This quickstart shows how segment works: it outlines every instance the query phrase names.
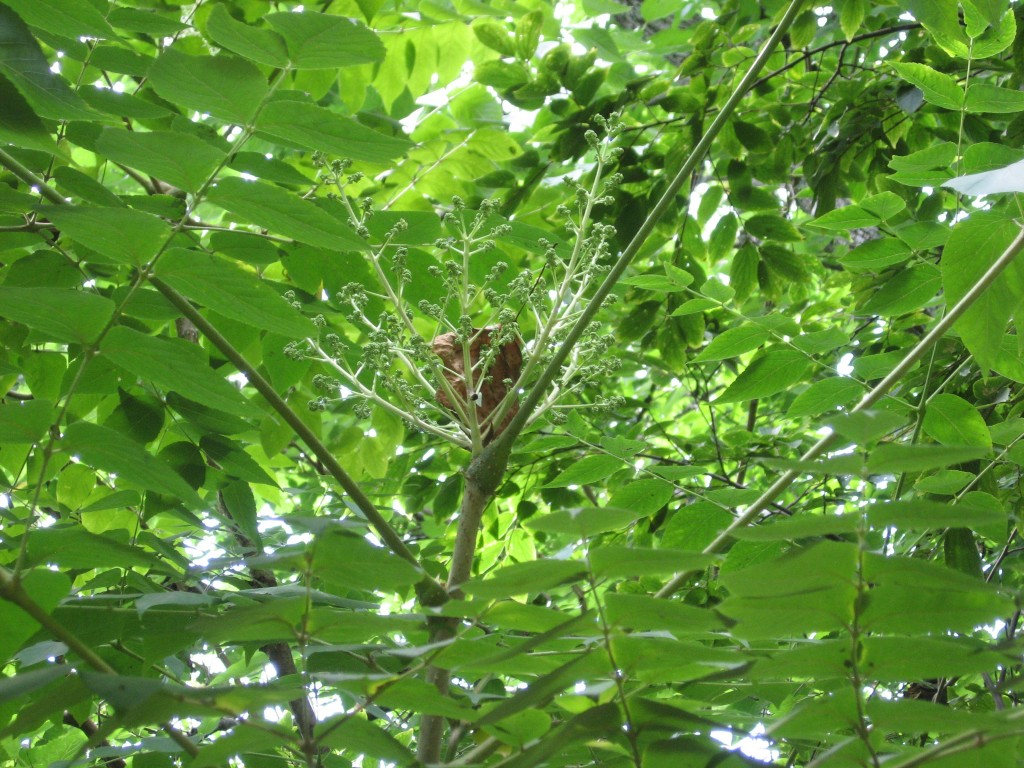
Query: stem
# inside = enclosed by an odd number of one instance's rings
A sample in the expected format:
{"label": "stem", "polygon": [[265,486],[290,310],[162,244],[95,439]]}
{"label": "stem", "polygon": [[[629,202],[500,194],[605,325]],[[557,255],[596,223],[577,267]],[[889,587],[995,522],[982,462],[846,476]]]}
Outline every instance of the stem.
{"label": "stem", "polygon": [[852,625],[849,629],[850,639],[850,681],[853,689],[858,721],[855,730],[871,758],[871,765],[875,768],[879,767],[879,758],[871,742],[871,728],[866,713],[863,683],[859,661],[862,650],[862,629],[860,625],[860,613],[868,598],[863,572],[864,548],[863,534],[857,550],[856,578],[857,582]]}
{"label": "stem", "polygon": [[48,185],[25,166],[0,147],[0,164],[7,168],[15,175],[37,191],[41,196],[58,205],[65,205],[69,202],[53,188]]}
{"label": "stem", "polygon": [[149,282],[188,318],[238,369],[307,446],[350,497],[381,538],[393,552],[415,566],[424,575],[418,585],[428,601],[435,600],[445,601],[447,597],[443,589],[423,568],[418,559],[358,485],[344,469],[328,449],[274,389],[225,337],[183,296],[161,280],[154,277]]}
{"label": "stem", "polygon": [[597,583],[589,557],[589,541],[585,557],[588,571],[587,576],[591,593],[593,597],[604,640],[604,648],[610,667],[610,671],[623,711],[625,735],[629,743],[635,768],[642,768],[642,759],[636,726],[630,708],[625,689],[625,675],[618,663],[612,648],[612,633],[601,598],[598,594]]}
{"label": "stem", "polygon": [[[1024,247],[1024,230],[1022,230],[1010,245],[962,298],[936,324],[883,380],[864,396],[849,413],[857,413],[868,409],[881,399],[925,354],[953,325],[999,276],[1005,270]],[[803,473],[799,470],[790,469],[783,474],[702,551],[706,554],[720,553],[731,540],[734,532],[751,524],[767,506],[773,502]],[[835,432],[822,438],[800,457],[801,462],[811,461],[822,455],[839,438]],[[693,574],[688,572],[679,574],[671,580],[657,593],[656,597],[668,597],[681,588]]]}
{"label": "stem", "polygon": [[909,31],[921,28],[921,24],[916,22],[897,25],[870,32],[863,33],[854,37],[848,41],[842,40],[831,42],[806,51],[796,58],[782,67],[766,75],[755,82],[753,87],[758,87],[821,52],[840,46],[846,47],[867,40],[897,34],[903,31]]}
{"label": "stem", "polygon": [[[492,494],[483,489],[467,475],[451,562],[447,587],[452,596],[460,596],[458,588],[470,576],[481,518]],[[429,765],[440,761],[444,724],[444,717],[437,715],[422,715],[417,743],[417,760],[424,765]],[[436,618],[430,629],[430,643],[441,642],[454,636],[456,624],[454,619]],[[448,670],[432,666],[427,671],[426,681],[435,686],[441,695],[446,695],[450,684],[450,676]]]}

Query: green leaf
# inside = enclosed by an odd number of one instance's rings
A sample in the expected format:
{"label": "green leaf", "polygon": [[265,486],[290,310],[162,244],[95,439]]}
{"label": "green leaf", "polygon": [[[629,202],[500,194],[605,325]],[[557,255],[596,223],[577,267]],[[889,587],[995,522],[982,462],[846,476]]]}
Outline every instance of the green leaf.
{"label": "green leaf", "polygon": [[298,312],[276,291],[261,280],[257,274],[229,261],[210,254],[182,249],[171,249],[160,259],[156,275],[188,297],[228,318],[282,335],[294,338],[316,337],[316,330],[312,323]]}
{"label": "green leaf", "polygon": [[[1006,249],[1019,233],[1019,226],[1002,214],[980,211],[955,226],[944,249],[940,266],[947,305],[951,306],[964,296],[990,266]],[[956,327],[964,343],[984,368],[990,368],[999,354],[1005,327],[1014,309],[1021,299],[1023,281],[1019,266],[1010,266],[967,310],[957,322]]]}
{"label": "green leaf", "polygon": [[943,445],[960,446],[970,446],[991,449],[992,442],[988,427],[978,410],[964,399],[952,394],[939,393],[928,401],[922,426],[927,434]]}
{"label": "green leaf", "polygon": [[117,35],[95,5],[85,0],[5,0],[5,4],[14,11],[28,24],[62,36],[75,38],[82,36],[104,39],[117,39]]}
{"label": "green leaf", "polygon": [[503,768],[533,768],[546,763],[547,758],[562,751],[579,741],[588,741],[593,739],[596,734],[610,734],[622,726],[618,707],[610,702],[594,706],[564,721],[539,740],[531,744],[525,749],[505,762]]}
{"label": "green leaf", "polygon": [[579,655],[546,674],[533,681],[530,686],[523,691],[488,710],[475,721],[478,726],[496,723],[517,713],[546,701],[561,691],[572,682],[575,668],[588,659],[587,655]]}
{"label": "green leaf", "polygon": [[[68,569],[120,568],[129,569],[137,567],[154,569],[164,573],[178,573],[161,558],[129,543],[126,535],[124,541],[108,536],[94,535],[79,527],[52,527],[33,532],[29,540],[28,558],[34,563],[52,563]],[[83,421],[69,428],[69,432],[80,425],[90,426]],[[111,433],[112,437],[116,438],[116,433]]]}
{"label": "green leaf", "polygon": [[848,254],[839,259],[846,269],[853,271],[880,271],[887,267],[902,263],[909,259],[912,254],[910,248],[898,239],[889,237],[868,241],[857,247]]}
{"label": "green leaf", "polygon": [[988,452],[981,448],[931,445],[909,445],[886,443],[872,449],[868,462],[869,471],[890,474],[904,472],[922,472],[971,461],[985,456]]}
{"label": "green leaf", "polygon": [[214,7],[207,20],[206,33],[216,44],[257,63],[277,68],[285,68],[289,63],[288,51],[284,39],[274,31],[253,26],[237,21],[231,17],[225,6],[219,4]]}
{"label": "green leaf", "polygon": [[392,590],[410,585],[422,578],[422,574],[408,562],[386,549],[372,545],[363,537],[341,531],[329,530],[317,537],[314,552],[313,569],[326,583],[344,596],[350,589],[379,590]]}
{"label": "green leaf", "polygon": [[795,283],[806,283],[811,275],[806,258],[776,243],[770,242],[760,246],[758,250],[762,264],[769,270],[783,280]]}
{"label": "green leaf", "polygon": [[307,10],[301,13],[288,12],[267,14],[264,18],[284,40],[288,51],[291,66],[295,69],[332,69],[382,61],[385,55],[385,49],[379,38],[362,24],[346,17],[324,14]]}
{"label": "green leaf", "polygon": [[254,411],[237,389],[220,375],[211,369],[205,352],[198,346],[182,340],[151,337],[134,330],[120,326],[111,330],[101,345],[102,356],[131,373],[207,406],[240,416],[252,416]]}
{"label": "green leaf", "polygon": [[867,516],[871,525],[878,529],[893,526],[900,529],[925,530],[959,527],[977,529],[1006,523],[1006,514],[1000,510],[981,506],[973,506],[969,503],[959,503],[954,505],[917,499],[870,505],[867,509]]}
{"label": "green leaf", "polygon": [[800,350],[808,354],[819,355],[833,352],[846,346],[850,343],[850,338],[838,328],[833,327],[825,330],[802,334],[793,339],[791,343]]}
{"label": "green leaf", "polygon": [[472,30],[479,41],[489,48],[504,56],[515,56],[515,41],[504,25],[490,18],[478,17],[472,21]]}
{"label": "green leaf", "polygon": [[635,286],[644,290],[668,292],[674,292],[682,290],[692,282],[692,277],[688,273],[682,272],[688,279],[670,274],[663,275],[654,273],[634,276],[620,280],[620,284]]}
{"label": "green leaf", "polygon": [[368,721],[359,715],[342,714],[317,722],[315,732],[318,744],[340,750],[345,750],[354,757],[360,754],[368,755],[401,766],[410,766],[416,763],[415,756],[403,745],[383,729]]}
{"label": "green leaf", "polygon": [[786,414],[793,419],[805,416],[814,416],[834,410],[841,406],[849,405],[861,396],[864,392],[864,388],[856,381],[848,378],[835,377],[812,383],[809,388],[795,398]]}
{"label": "green leaf", "polygon": [[[36,114],[44,118],[72,120],[95,120],[98,116],[74,92],[64,80],[50,70],[50,64],[24,21],[6,5],[0,3],[0,74],[15,87]],[[47,0],[45,5],[39,5],[29,0],[20,0],[34,17],[37,8],[45,17],[48,6],[62,6],[61,0]]]}
{"label": "green leaf", "polygon": [[271,102],[261,113],[256,125],[258,132],[289,145],[306,149],[323,151],[341,157],[374,163],[385,163],[403,154],[413,147],[412,142],[383,134],[366,127],[355,121],[313,104],[284,100]]}
{"label": "green leaf", "polygon": [[959,23],[959,10],[957,0],[902,0],[901,5],[919,21],[933,37],[938,45],[951,56],[966,58],[981,55],[972,49]]}
{"label": "green leaf", "polygon": [[848,42],[852,40],[859,30],[862,24],[869,6],[868,0],[842,0],[839,13],[840,26]]}
{"label": "green leaf", "polygon": [[[53,403],[46,400],[34,400],[26,402],[13,402],[0,404],[0,444],[31,444],[37,442],[47,431],[53,420]],[[0,288],[0,302],[4,292]]]}
{"label": "green leaf", "polygon": [[779,519],[736,531],[735,536],[738,540],[760,542],[783,541],[796,541],[802,539],[841,535],[856,533],[862,526],[859,514],[828,514],[809,516],[804,515]]}
{"label": "green leaf", "polygon": [[[217,740],[200,747],[198,756],[190,760],[190,768],[218,768],[231,762],[231,759],[241,755],[249,759],[254,755],[271,753],[274,748],[279,746],[286,737],[278,730],[265,729],[264,722],[257,726],[248,725],[244,719],[234,726],[229,733],[224,733]],[[335,736],[333,732],[327,735],[333,746],[340,749],[329,737]],[[333,721],[337,727],[336,717],[317,724]],[[396,760],[396,765],[405,765],[408,763]],[[377,756],[370,748],[365,753]],[[353,729],[335,728],[351,733]],[[383,738],[387,735],[379,731]],[[366,724],[370,728],[376,730],[373,726]]]}
{"label": "green leaf", "polygon": [[891,219],[901,212],[906,209],[907,205],[904,199],[890,191],[885,191],[865,198],[860,201],[860,207],[867,211],[876,215],[882,219],[887,221]]}
{"label": "green leaf", "polygon": [[935,144],[925,149],[903,156],[893,156],[889,162],[889,167],[897,171],[918,172],[947,167],[953,164],[958,154],[957,146],[952,142],[944,141]]}
{"label": "green leaf", "polygon": [[722,360],[735,357],[760,347],[769,337],[768,331],[761,326],[749,323],[738,327],[727,330],[716,336],[704,350],[691,360],[695,363]]}
{"label": "green leaf", "polygon": [[226,121],[248,126],[268,92],[266,79],[256,67],[243,59],[225,54],[214,56],[194,56],[183,53],[174,48],[169,48],[160,55],[149,70],[149,79],[157,93],[167,100],[201,113],[207,113]]}
{"label": "green leaf", "polygon": [[57,153],[57,145],[39,117],[28,102],[7,78],[0,74],[0,103],[4,103],[4,109],[0,113],[0,138],[20,146],[53,154]]}
{"label": "green leaf", "polygon": [[726,257],[735,246],[737,233],[739,229],[739,219],[735,214],[730,212],[720,219],[712,232],[708,242],[708,255],[711,260],[715,260]]}
{"label": "green leaf", "polygon": [[503,567],[488,579],[474,578],[461,586],[462,590],[472,596],[484,599],[497,599],[539,592],[584,578],[587,570],[586,564],[580,561],[568,560],[538,560],[511,564]]}
{"label": "green leaf", "polygon": [[613,626],[640,631],[669,631],[675,635],[710,632],[718,630],[722,627],[722,620],[712,612],[679,602],[637,594],[609,593],[604,596],[607,620]]}
{"label": "green leaf", "polygon": [[532,58],[536,52],[544,19],[543,13],[538,9],[522,15],[517,21],[515,27],[515,44],[518,55],[525,60]]}
{"label": "green leaf", "polygon": [[596,578],[612,578],[660,575],[665,576],[677,573],[704,570],[716,562],[717,557],[697,552],[692,552],[673,549],[654,549],[635,547],[618,547],[606,544],[590,552],[589,557],[593,573]]}
{"label": "green leaf", "polygon": [[970,4],[977,12],[981,14],[988,23],[993,26],[999,23],[1005,14],[1009,9],[1009,3],[1005,0],[969,0]]}
{"label": "green leaf", "polygon": [[1024,111],[1024,92],[983,82],[973,82],[968,89],[966,100],[966,111],[973,113],[990,113],[1003,114]]}
{"label": "green leaf", "polygon": [[179,500],[191,508],[200,508],[204,503],[189,484],[166,464],[145,451],[142,446],[126,439],[121,432],[84,421],[74,423],[65,430],[62,443],[66,450],[78,456],[89,465],[117,475],[127,481],[147,490],[152,490]]}
{"label": "green leaf", "polygon": [[[943,535],[943,550],[945,562],[948,567],[979,579],[984,578],[984,570],[977,542],[974,533],[967,527],[949,527]],[[1005,531],[1005,516],[1000,514],[991,524],[1001,526]]]}
{"label": "green leaf", "polygon": [[785,242],[794,242],[803,239],[791,222],[777,215],[765,214],[758,214],[746,220],[743,224],[744,230],[752,236],[764,239],[770,239]]}
{"label": "green leaf", "polygon": [[798,351],[787,349],[772,348],[759,354],[751,362],[715,401],[720,403],[738,402],[767,397],[786,390],[803,379],[809,363],[808,358]]}
{"label": "green leaf", "polygon": [[[874,678],[882,680],[914,680],[979,673],[992,665],[999,665],[998,654],[970,637],[944,638],[912,637],[877,637],[865,638],[864,659]],[[900,702],[885,702],[902,706],[916,705],[924,711],[917,713],[900,712],[896,720],[901,724],[897,727],[911,727],[915,721],[929,724],[923,726],[929,730],[943,731],[963,728],[963,721],[954,726],[949,715],[962,716],[970,713],[935,705],[931,702],[903,698]],[[873,723],[879,714],[871,713]],[[948,720],[941,724],[937,720]],[[983,713],[972,713],[976,716]]]}
{"label": "green leaf", "polygon": [[571,534],[574,538],[586,538],[601,533],[621,529],[649,513],[613,505],[601,508],[587,508],[558,510],[546,515],[532,517],[524,523],[529,529],[551,533]]}
{"label": "green leaf", "polygon": [[897,234],[900,240],[912,248],[918,250],[926,250],[944,245],[948,239],[950,228],[936,222],[920,222],[900,229]]}
{"label": "green leaf", "polygon": [[614,456],[602,454],[587,456],[573,464],[550,481],[544,486],[550,488],[565,487],[571,485],[584,485],[604,480],[626,466],[622,460]]}
{"label": "green leaf", "polygon": [[70,670],[65,669],[62,665],[55,664],[53,665],[27,671],[22,671],[15,675],[0,680],[0,702],[6,702],[14,700],[21,696],[38,691],[57,679],[69,676]]}
{"label": "green leaf", "polygon": [[946,495],[956,494],[977,476],[973,473],[957,470],[942,470],[932,475],[922,478],[915,482],[914,488],[922,492]]}
{"label": "green leaf", "polygon": [[113,161],[138,170],[189,192],[196,192],[208,181],[225,157],[223,152],[196,137],[187,134],[165,131],[139,132],[113,128],[104,128],[97,139],[95,146],[97,152]]}
{"label": "green leaf", "polygon": [[807,223],[807,226],[829,230],[847,230],[851,229],[876,226],[879,222],[879,217],[857,205],[848,205],[832,211]]}
{"label": "green leaf", "polygon": [[158,217],[134,209],[75,206],[42,207],[41,213],[58,227],[63,234],[95,252],[81,255],[88,260],[104,263],[117,262],[135,265],[143,265],[154,257],[171,236],[170,227]]}
{"label": "green leaf", "polygon": [[930,264],[918,264],[902,270],[888,280],[855,312],[859,315],[880,315],[890,317],[904,315],[930,303],[936,296],[941,288],[942,277],[939,269]]}
{"label": "green leaf", "polygon": [[1019,161],[1024,160],[1024,150],[994,142],[979,142],[972,145],[965,150],[963,156],[962,169],[967,172],[974,173],[1000,169]]}
{"label": "green leaf", "polygon": [[698,298],[685,302],[672,312],[671,316],[675,317],[690,315],[716,308],[720,306],[719,302],[710,299]]}
{"label": "green leaf", "polygon": [[346,225],[309,201],[301,199],[277,187],[260,182],[248,182],[238,178],[221,179],[210,191],[208,197],[209,201],[254,224],[307,244],[335,251],[364,250],[369,246]]}
{"label": "green leaf", "polygon": [[157,12],[131,8],[116,8],[109,13],[107,19],[110,24],[118,29],[157,36],[173,36],[181,33],[188,29],[188,25],[175,18]]}
{"label": "green leaf", "polygon": [[925,101],[945,109],[956,110],[963,108],[965,101],[964,93],[954,77],[940,73],[924,64],[910,63],[895,63],[890,64],[900,77],[920,89],[924,96]]}
{"label": "green leaf", "polygon": [[614,491],[609,499],[608,506],[624,509],[635,510],[640,516],[653,515],[672,500],[676,491],[671,484],[655,478],[643,478],[629,483]]}
{"label": "green leaf", "polygon": [[[30,570],[21,576],[21,585],[30,598],[47,614],[51,613],[61,600],[67,596],[71,588],[71,584],[67,575],[47,569],[36,568]],[[0,657],[6,661],[38,630],[39,624],[13,603],[0,600],[0,621],[5,630],[0,634]]]}
{"label": "green leaf", "polygon": [[937,563],[913,558],[888,558],[867,553],[864,564],[864,579],[874,585],[862,615],[863,627],[871,632],[925,633],[972,632],[975,627],[989,624],[1010,609],[1011,601],[990,584]]}
{"label": "green leaf", "polygon": [[906,425],[907,417],[905,413],[876,409],[859,411],[855,413],[842,413],[833,415],[824,422],[841,436],[849,439],[852,443],[863,446],[872,443],[889,434],[895,432]]}
{"label": "green leaf", "polygon": [[114,304],[108,299],[93,293],[77,290],[49,288],[24,288],[0,286],[0,316],[26,325],[43,338],[66,343],[88,343],[94,341],[114,314]]}
{"label": "green leaf", "polygon": [[531,74],[528,68],[520,62],[507,62],[499,60],[491,60],[475,65],[474,79],[481,84],[504,90],[519,87],[529,82]]}
{"label": "green leaf", "polygon": [[729,596],[721,605],[721,612],[738,623],[731,631],[739,637],[760,638],[840,629],[851,621],[856,592],[854,577],[856,547],[850,543],[826,542],[803,548],[796,548],[780,557],[739,570],[722,573],[721,580],[729,591]]}

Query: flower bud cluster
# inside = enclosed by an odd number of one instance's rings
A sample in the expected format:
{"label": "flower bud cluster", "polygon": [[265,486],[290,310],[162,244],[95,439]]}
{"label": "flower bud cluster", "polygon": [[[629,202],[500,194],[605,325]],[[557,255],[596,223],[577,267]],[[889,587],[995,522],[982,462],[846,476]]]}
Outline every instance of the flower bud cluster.
{"label": "flower bud cluster", "polygon": [[[506,396],[490,415],[490,423],[499,424],[570,332],[597,282],[610,268],[615,228],[594,221],[594,207],[611,204],[623,175],[603,172],[622,152],[609,141],[622,129],[616,119],[595,118],[599,129],[584,134],[597,162],[588,180],[568,181],[573,203],[556,208],[571,236],[568,242],[542,238],[535,240],[542,258],[537,269],[521,268],[506,249],[509,242],[534,250],[499,213],[500,200],[474,201],[475,209],[457,195],[441,218],[443,234],[433,242],[433,260],[408,242],[409,222],[398,218],[376,243],[368,225],[373,213],[372,199],[351,197],[346,188],[363,180],[360,173],[350,173],[351,162],[313,154],[319,184],[333,186],[332,194],[346,209],[354,231],[370,243],[369,264],[376,277],[376,286],[351,281],[335,291],[332,302],[348,323],[317,316],[313,322],[321,331],[320,339],[288,344],[284,353],[291,359],[313,358],[328,365],[330,373],[318,373],[311,382],[319,394],[309,404],[313,410],[324,410],[341,399],[352,399],[356,417],[368,417],[373,407],[382,407],[419,429],[475,451],[481,446],[485,429],[474,415],[497,358],[510,345],[522,351],[524,365],[516,380],[506,376],[500,383]],[[551,383],[553,398],[542,402],[548,418],[557,423],[565,418],[556,401],[615,372],[621,363],[611,353],[612,337],[592,322],[564,363],[561,378]],[[433,344],[445,335],[454,340],[460,371],[446,366]],[[621,407],[621,398],[598,398],[594,407],[606,410]],[[437,286],[436,295],[422,296],[423,284]]]}

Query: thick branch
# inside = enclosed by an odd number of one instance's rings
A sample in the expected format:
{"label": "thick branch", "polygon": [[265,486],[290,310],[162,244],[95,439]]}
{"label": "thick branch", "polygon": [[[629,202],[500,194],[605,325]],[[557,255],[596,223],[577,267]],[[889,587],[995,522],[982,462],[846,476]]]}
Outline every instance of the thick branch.
{"label": "thick branch", "polygon": [[68,202],[58,191],[48,185],[25,166],[0,147],[0,164],[9,169],[12,173],[30,186],[43,197],[58,205],[64,205]]}

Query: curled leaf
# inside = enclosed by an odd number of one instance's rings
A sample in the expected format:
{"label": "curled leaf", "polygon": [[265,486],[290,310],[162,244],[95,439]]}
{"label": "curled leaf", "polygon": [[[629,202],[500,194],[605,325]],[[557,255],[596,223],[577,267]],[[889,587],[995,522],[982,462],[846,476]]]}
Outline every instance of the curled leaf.
{"label": "curled leaf", "polygon": [[[475,329],[470,344],[469,357],[471,376],[467,377],[462,343],[454,332],[441,335],[432,340],[432,348],[444,365],[444,378],[458,399],[457,407],[444,387],[439,387],[435,394],[438,404],[451,411],[469,413],[470,403],[475,407],[477,423],[483,425],[505,398],[514,382],[519,378],[522,362],[521,347],[515,338],[495,349],[491,348],[492,333],[500,328]],[[505,412],[500,424],[486,423],[483,432],[485,445],[501,434],[518,410],[518,397]],[[468,392],[467,379],[472,383],[473,392]]]}

